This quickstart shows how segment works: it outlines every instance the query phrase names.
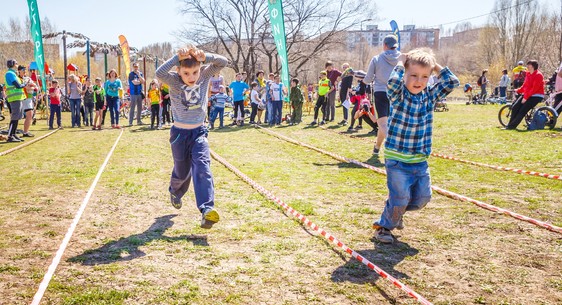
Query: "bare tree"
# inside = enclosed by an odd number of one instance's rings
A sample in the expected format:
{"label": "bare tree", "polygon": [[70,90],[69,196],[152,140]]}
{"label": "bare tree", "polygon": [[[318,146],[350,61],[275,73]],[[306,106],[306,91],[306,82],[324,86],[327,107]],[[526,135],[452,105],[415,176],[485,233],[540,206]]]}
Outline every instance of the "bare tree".
{"label": "bare tree", "polygon": [[[257,0],[244,1],[240,0],[183,0],[183,5],[182,13],[188,15],[193,22],[188,28],[180,31],[180,36],[189,41],[194,42],[205,50],[217,52],[225,55],[231,62],[235,71],[246,70],[251,76],[258,69],[268,66],[269,71],[276,72],[280,71],[280,65],[270,28],[267,1]],[[374,13],[374,5],[369,2],[356,0],[288,0],[283,3],[290,70],[292,74],[298,73],[308,61],[313,60],[323,51],[338,43],[337,35],[348,29],[366,16],[372,17]]]}
{"label": "bare tree", "polygon": [[260,0],[183,0],[184,5],[182,9],[182,13],[189,16],[194,21],[189,28],[181,31],[180,35],[185,39],[195,43],[205,49],[217,52],[224,52],[226,56],[231,62],[233,67],[236,71],[245,70],[253,74],[257,58],[256,53],[258,41],[258,33],[263,32],[265,28],[264,16],[267,12],[267,2]]}

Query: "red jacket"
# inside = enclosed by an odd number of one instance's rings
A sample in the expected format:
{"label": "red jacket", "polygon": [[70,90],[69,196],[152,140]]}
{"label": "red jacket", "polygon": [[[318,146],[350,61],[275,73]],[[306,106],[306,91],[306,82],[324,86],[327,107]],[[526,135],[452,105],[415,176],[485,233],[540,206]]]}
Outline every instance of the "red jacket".
{"label": "red jacket", "polygon": [[542,74],[539,70],[536,70],[532,73],[527,71],[526,74],[525,80],[521,88],[516,91],[520,94],[523,93],[523,99],[528,100],[532,95],[539,94],[544,95],[544,78]]}

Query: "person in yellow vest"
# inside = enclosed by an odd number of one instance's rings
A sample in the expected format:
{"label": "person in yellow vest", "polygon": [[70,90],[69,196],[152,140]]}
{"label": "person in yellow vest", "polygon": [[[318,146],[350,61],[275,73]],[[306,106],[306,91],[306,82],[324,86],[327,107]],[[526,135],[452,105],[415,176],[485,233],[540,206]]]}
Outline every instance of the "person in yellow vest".
{"label": "person in yellow vest", "polygon": [[326,113],[327,115],[327,108],[326,110],[328,99],[327,101],[328,96],[335,88],[331,82],[327,77],[327,71],[320,71],[320,79],[318,85],[318,98],[314,110],[314,119],[312,123],[309,124],[313,126],[317,124],[318,112],[321,108],[323,117],[319,125],[324,125],[326,120],[328,119]]}
{"label": "person in yellow vest", "polygon": [[20,80],[16,72],[17,62],[14,58],[7,61],[7,66],[8,70],[5,75],[7,100],[9,109],[11,114],[11,118],[8,131],[8,142],[19,142],[23,141],[16,134],[18,122],[22,117],[22,104],[26,97],[24,90],[24,87],[31,92],[34,87],[29,78],[24,82]]}

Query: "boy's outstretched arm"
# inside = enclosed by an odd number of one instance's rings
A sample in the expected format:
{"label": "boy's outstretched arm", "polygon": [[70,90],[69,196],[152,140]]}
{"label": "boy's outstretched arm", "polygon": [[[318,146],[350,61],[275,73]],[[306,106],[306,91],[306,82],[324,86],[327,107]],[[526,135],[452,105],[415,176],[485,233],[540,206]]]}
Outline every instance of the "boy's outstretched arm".
{"label": "boy's outstretched arm", "polygon": [[171,73],[170,70],[179,63],[179,59],[178,55],[174,55],[174,56],[167,60],[165,63],[158,67],[155,73],[156,78],[165,83],[170,84],[175,80],[175,75],[177,75],[177,73]]}
{"label": "boy's outstretched arm", "polygon": [[205,59],[205,64],[208,64],[208,66],[204,67],[202,71],[201,72],[201,77],[209,77],[220,72],[228,63],[228,60],[223,56],[217,54],[209,53],[204,53]]}
{"label": "boy's outstretched arm", "polygon": [[434,70],[439,76],[439,81],[434,87],[430,89],[430,98],[433,103],[444,98],[449,94],[457,87],[460,85],[459,79],[452,73],[448,67],[443,67],[439,64],[435,64]]}
{"label": "boy's outstretched arm", "polygon": [[387,95],[391,104],[398,102],[401,98],[403,93],[404,87],[404,76],[405,70],[404,63],[407,58],[407,53],[403,53],[399,56],[397,65],[394,68],[391,74],[387,83]]}

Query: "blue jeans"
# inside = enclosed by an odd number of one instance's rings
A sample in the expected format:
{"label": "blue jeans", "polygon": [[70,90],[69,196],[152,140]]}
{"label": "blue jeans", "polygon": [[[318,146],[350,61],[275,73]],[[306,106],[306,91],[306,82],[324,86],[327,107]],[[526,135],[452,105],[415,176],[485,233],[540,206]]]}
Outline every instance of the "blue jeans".
{"label": "blue jeans", "polygon": [[389,196],[386,202],[384,210],[380,218],[375,224],[390,230],[395,229],[406,211],[413,211],[421,209],[427,205],[431,198],[431,185],[430,174],[427,161],[419,163],[406,163],[394,160],[386,159],[385,166],[387,173],[387,184],[389,191]]}
{"label": "blue jeans", "polygon": [[107,109],[108,107],[110,113],[111,125],[119,125],[119,115],[120,115],[119,111],[120,105],[120,101],[118,97],[113,97],[108,95],[106,96],[107,104]]}
{"label": "blue jeans", "polygon": [[206,127],[202,126],[194,129],[183,129],[172,126],[170,133],[170,141],[174,165],[170,181],[169,192],[180,198],[184,196],[189,187],[191,179],[193,179],[194,189],[197,207],[202,213],[214,207],[214,187],[213,178],[210,167],[210,152],[207,137],[208,132]]}
{"label": "blue jeans", "polygon": [[53,128],[53,123],[55,115],[56,113],[57,119],[57,123],[58,127],[62,127],[61,116],[61,108],[60,104],[58,105],[50,104],[50,109],[49,124],[49,128]]}
{"label": "blue jeans", "polygon": [[79,127],[81,126],[80,122],[81,122],[80,108],[81,104],[81,99],[69,99],[71,115],[71,123],[72,127],[78,126]]}
{"label": "blue jeans", "polygon": [[221,128],[225,126],[223,125],[224,121],[224,108],[216,107],[212,107],[210,118],[210,122],[213,127],[214,125],[214,123],[217,117],[217,114],[219,117],[220,123],[219,127],[220,125]]}
{"label": "blue jeans", "polygon": [[265,123],[271,123],[273,115],[273,106],[272,101],[267,101],[266,104],[266,110],[265,119]]}
{"label": "blue jeans", "polygon": [[279,124],[281,124],[282,118],[282,113],[283,101],[272,101],[272,105],[273,111],[272,116],[272,120],[269,121],[270,125]]}

